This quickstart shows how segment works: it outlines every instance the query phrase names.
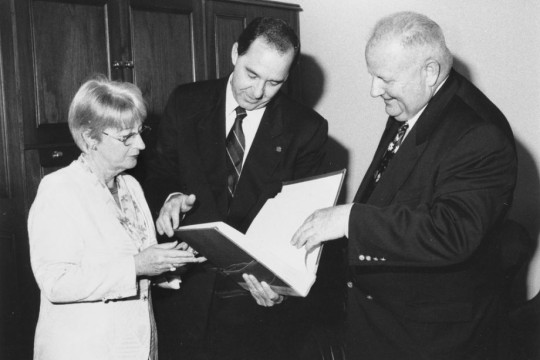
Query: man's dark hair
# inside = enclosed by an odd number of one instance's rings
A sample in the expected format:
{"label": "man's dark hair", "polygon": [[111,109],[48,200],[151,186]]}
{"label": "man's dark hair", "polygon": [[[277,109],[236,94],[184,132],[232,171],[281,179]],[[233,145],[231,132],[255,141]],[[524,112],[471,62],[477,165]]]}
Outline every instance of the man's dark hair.
{"label": "man's dark hair", "polygon": [[276,18],[262,17],[258,17],[249,23],[237,40],[238,46],[237,50],[239,56],[244,55],[248,50],[252,42],[261,36],[265,41],[276,49],[279,53],[286,53],[291,47],[294,51],[296,59],[300,49],[300,42],[295,32],[285,21]]}

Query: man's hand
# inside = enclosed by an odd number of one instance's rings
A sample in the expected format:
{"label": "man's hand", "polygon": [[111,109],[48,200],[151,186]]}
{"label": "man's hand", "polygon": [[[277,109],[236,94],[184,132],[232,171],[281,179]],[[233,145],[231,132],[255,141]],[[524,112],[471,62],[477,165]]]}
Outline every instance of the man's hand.
{"label": "man's hand", "polygon": [[291,244],[297,248],[299,248],[305,245],[307,250],[310,251],[315,247],[325,241],[338,239],[346,235],[347,231],[350,212],[353,204],[347,204],[318,210],[309,216],[296,232],[291,240]]}
{"label": "man's hand", "polygon": [[265,282],[260,282],[252,275],[246,274],[242,275],[248,286],[251,294],[256,301],[258,305],[262,306],[269,307],[279,304],[284,300],[284,296],[280,295],[273,291],[269,285]]}
{"label": "man's hand", "polygon": [[181,220],[181,215],[191,210],[196,200],[195,195],[175,194],[170,197],[164,204],[160,211],[159,217],[156,221],[156,230],[161,236],[165,233],[168,237],[172,237],[174,234],[174,229],[178,228]]}

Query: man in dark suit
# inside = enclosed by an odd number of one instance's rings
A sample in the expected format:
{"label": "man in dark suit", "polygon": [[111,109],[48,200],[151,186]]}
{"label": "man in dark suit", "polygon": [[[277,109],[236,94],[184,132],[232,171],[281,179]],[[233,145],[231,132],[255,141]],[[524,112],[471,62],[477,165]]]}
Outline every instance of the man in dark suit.
{"label": "man in dark suit", "polygon": [[350,276],[347,313],[347,354],[352,359],[495,359],[501,272],[494,233],[510,206],[516,179],[516,157],[512,132],[505,118],[495,105],[465,78],[452,69],[452,57],[446,46],[441,28],[429,18],[416,13],[402,12],[384,18],[378,22],[366,47],[367,68],[372,77],[371,96],[383,98],[389,119],[373,161],[362,182],[353,203],[320,210],[311,215],[293,237],[292,244],[310,248],[328,240],[347,236]]}
{"label": "man in dark suit", "polygon": [[[244,233],[267,199],[276,195],[281,189],[282,182],[311,176],[321,173],[328,127],[326,121],[314,111],[293,101],[279,91],[287,77],[299,50],[299,41],[293,30],[283,21],[269,18],[258,18],[249,24],[232,48],[233,73],[227,78],[184,85],[174,90],[167,104],[145,187],[152,208],[160,211],[156,224],[159,233],[172,236],[183,215],[182,225],[216,221],[223,221]],[[158,332],[160,359],[294,359],[297,355],[294,349],[302,347],[302,338],[309,328],[305,307],[313,306],[313,302],[293,298],[287,299],[271,290],[267,284],[251,276],[247,280],[251,285],[251,295],[213,268],[211,263],[189,269],[183,276],[179,292],[156,293],[155,309]],[[241,143],[241,150],[229,149],[231,134]],[[230,172],[233,157],[238,161],[233,165],[240,176],[236,179]],[[245,117],[237,126],[238,106]]]}

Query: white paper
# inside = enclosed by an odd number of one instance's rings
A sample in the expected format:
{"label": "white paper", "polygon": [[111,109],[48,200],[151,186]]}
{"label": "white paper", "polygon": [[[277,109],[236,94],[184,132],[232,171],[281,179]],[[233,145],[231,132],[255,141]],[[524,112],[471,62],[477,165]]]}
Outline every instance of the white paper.
{"label": "white paper", "polygon": [[271,244],[271,251],[292,266],[310,273],[316,273],[320,250],[320,246],[314,249],[307,255],[305,247],[297,249],[289,243],[296,231],[315,210],[333,206],[340,188],[343,178],[343,172],[332,175],[295,183],[284,185],[281,192],[274,198],[268,200],[252,223],[246,234],[247,238],[265,247],[261,244]]}

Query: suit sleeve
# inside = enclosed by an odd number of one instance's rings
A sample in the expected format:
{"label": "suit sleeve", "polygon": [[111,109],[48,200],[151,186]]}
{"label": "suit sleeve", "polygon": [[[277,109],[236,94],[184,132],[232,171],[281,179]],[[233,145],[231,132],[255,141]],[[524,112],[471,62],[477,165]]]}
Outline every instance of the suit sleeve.
{"label": "suit sleeve", "polygon": [[148,163],[148,175],[144,183],[144,188],[150,208],[153,213],[158,213],[165,200],[170,193],[177,192],[184,192],[181,188],[181,173],[179,170],[178,162],[179,120],[179,112],[180,97],[177,90],[171,94],[159,124],[159,131],[157,141],[155,147],[151,149],[150,160]]}
{"label": "suit sleeve", "polygon": [[406,195],[384,207],[378,207],[367,204],[354,204],[349,219],[349,262],[354,265],[433,266],[441,266],[459,263],[469,258],[495,223],[503,217],[510,205],[513,189],[515,185],[517,164],[513,147],[507,137],[492,125],[483,125],[467,130],[452,146],[441,153],[439,162],[422,171],[426,171],[426,178],[433,182],[433,190],[427,197],[425,188],[429,185],[415,189],[408,189]]}

